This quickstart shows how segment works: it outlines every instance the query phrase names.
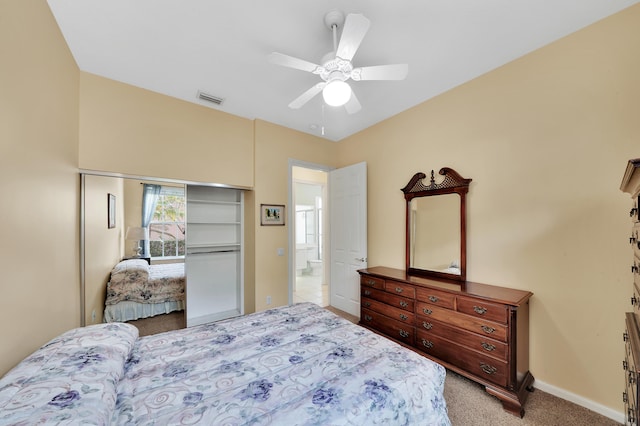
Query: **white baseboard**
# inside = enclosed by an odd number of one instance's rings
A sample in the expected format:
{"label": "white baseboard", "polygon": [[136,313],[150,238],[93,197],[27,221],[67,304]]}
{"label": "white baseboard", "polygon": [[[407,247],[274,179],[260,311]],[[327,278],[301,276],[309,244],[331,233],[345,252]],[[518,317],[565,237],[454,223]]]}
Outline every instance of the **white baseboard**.
{"label": "white baseboard", "polygon": [[535,388],[583,407],[595,412],[622,424],[625,424],[625,416],[623,412],[619,412],[600,404],[562,389],[538,380],[536,379],[534,383]]}

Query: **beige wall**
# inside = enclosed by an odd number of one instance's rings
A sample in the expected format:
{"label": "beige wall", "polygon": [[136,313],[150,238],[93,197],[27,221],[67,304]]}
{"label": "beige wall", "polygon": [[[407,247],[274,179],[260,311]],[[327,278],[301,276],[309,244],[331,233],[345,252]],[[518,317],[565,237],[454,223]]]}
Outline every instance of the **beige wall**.
{"label": "beige wall", "polygon": [[199,182],[223,184],[249,188],[253,186],[253,123],[249,120],[131,86],[83,72],[80,81],[80,137],[79,168],[150,177],[168,178]]}
{"label": "beige wall", "polygon": [[341,165],[365,160],[368,164],[368,223],[369,265],[404,266],[404,207],[401,189],[415,172],[450,167],[472,180],[468,199],[468,279],[472,281],[531,290],[534,294],[531,304],[531,371],[538,380],[621,412],[624,311],[630,309],[632,277],[629,269],[632,261],[628,242],[630,197],[618,190],[627,160],[640,156],[640,6],[635,6],[371,128],[338,144]]}
{"label": "beige wall", "polygon": [[3,243],[0,247],[0,268],[2,272],[0,306],[0,376],[36,348],[62,332],[80,324],[78,258],[79,212],[78,143],[78,70],[47,5],[46,0],[4,1],[0,4],[0,192],[3,196],[0,230]]}
{"label": "beige wall", "polygon": [[[338,144],[322,140],[310,135],[283,128],[257,119],[255,125],[255,227],[255,272],[256,276],[255,305],[258,311],[267,308],[266,297],[271,296],[273,301],[270,307],[288,304],[288,242],[289,214],[292,207],[288,205],[289,178],[289,159],[331,167],[335,166]],[[285,226],[260,226],[260,204],[286,204],[286,215]],[[277,248],[284,248],[284,256],[277,256]]]}
{"label": "beige wall", "polygon": [[[142,211],[143,181],[135,179],[120,179],[123,181],[124,197],[124,224],[123,231],[125,236],[128,227],[140,227],[142,220]],[[130,256],[134,255],[134,250],[133,248],[137,242],[128,240],[124,240],[124,256]],[[149,182],[153,184],[158,182]]]}
{"label": "beige wall", "polygon": [[[86,175],[84,189],[85,244],[84,249],[85,292],[84,296],[85,306],[85,324],[89,325],[103,322],[107,284],[113,266],[124,256],[124,239],[126,230],[125,215],[126,200],[123,179],[101,176]],[[108,194],[114,194],[116,202],[116,227],[108,228],[107,224]]]}

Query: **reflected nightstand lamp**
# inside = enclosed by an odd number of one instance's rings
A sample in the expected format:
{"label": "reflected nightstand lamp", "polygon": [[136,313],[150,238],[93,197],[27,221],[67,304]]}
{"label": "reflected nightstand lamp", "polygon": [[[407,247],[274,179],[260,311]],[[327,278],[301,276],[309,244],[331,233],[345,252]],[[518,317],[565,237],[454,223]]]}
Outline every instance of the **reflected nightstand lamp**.
{"label": "reflected nightstand lamp", "polygon": [[134,255],[132,256],[137,258],[142,257],[140,253],[142,248],[141,249],[140,242],[142,240],[148,240],[149,236],[148,228],[138,227],[128,227],[126,232],[125,239],[127,240],[131,240],[135,241],[133,248]]}

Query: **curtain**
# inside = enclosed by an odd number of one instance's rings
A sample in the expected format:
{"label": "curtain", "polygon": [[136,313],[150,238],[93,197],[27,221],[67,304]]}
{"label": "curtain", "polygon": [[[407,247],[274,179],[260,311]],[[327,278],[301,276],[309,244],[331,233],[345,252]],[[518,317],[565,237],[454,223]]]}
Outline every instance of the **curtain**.
{"label": "curtain", "polygon": [[[161,185],[143,184],[142,216],[142,220],[141,223],[143,228],[148,228],[153,217],[161,190]],[[144,240],[142,254],[143,257],[150,257],[150,244],[149,240]]]}

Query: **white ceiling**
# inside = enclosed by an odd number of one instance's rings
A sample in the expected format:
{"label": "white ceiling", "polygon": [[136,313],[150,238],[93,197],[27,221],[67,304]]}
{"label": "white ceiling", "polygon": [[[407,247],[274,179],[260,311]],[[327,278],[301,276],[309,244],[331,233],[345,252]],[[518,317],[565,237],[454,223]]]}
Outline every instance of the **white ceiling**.
{"label": "white ceiling", "polygon": [[[351,135],[640,1],[634,0],[358,0],[351,1],[253,0],[47,0],[80,70],[250,119],[259,119],[336,141]],[[275,51],[317,63],[333,48],[332,34],[323,21],[325,14],[333,8],[347,13],[361,13],[371,20],[371,26],[353,60],[354,67],[407,62],[409,75],[404,81],[362,81],[350,83],[362,106],[361,112],[349,116],[342,107],[323,106],[321,94],[297,111],[287,107],[290,102],[320,80],[318,75],[270,64],[267,55]],[[219,107],[197,99],[199,90],[225,99]]]}

